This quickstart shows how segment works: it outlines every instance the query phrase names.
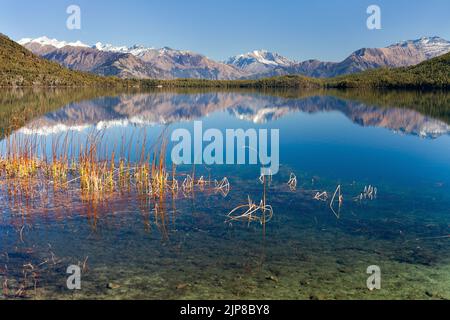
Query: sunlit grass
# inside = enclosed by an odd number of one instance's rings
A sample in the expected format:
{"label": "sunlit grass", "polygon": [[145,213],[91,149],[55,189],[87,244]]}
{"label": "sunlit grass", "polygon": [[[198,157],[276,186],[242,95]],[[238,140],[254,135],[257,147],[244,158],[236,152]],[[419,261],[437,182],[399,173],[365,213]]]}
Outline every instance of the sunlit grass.
{"label": "sunlit grass", "polygon": [[[89,134],[84,142],[79,142],[68,134],[54,138],[49,147],[45,139],[40,139],[36,136],[12,135],[4,141],[4,149],[0,158],[0,175],[3,179],[1,184],[8,194],[14,196],[14,202],[18,203],[24,196],[28,199],[35,199],[34,206],[39,207],[39,200],[44,207],[48,198],[48,190],[63,197],[71,198],[74,192],[78,194],[80,199],[96,210],[98,204],[106,201],[118,195],[132,195],[150,199],[155,202],[165,202],[168,197],[175,198],[180,197],[193,197],[195,190],[206,193],[216,193],[226,196],[231,188],[227,178],[212,183],[210,178],[195,178],[195,169],[190,173],[178,173],[176,166],[167,167],[166,153],[167,149],[167,140],[161,136],[150,150],[147,150],[148,145],[145,134],[141,143],[136,149],[123,147],[118,151],[114,148],[110,153],[106,152],[108,144],[101,131],[96,131]],[[140,156],[137,161],[130,161],[132,152]],[[159,204],[158,213],[164,206]],[[129,142],[121,144],[131,144],[132,137]],[[124,136],[123,141],[127,141]]]}

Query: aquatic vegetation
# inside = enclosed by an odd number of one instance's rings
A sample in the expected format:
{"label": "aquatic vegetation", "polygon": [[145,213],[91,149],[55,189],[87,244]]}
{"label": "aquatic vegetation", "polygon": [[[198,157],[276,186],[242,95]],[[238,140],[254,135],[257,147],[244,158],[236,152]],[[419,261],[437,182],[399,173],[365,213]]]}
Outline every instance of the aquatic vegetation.
{"label": "aquatic vegetation", "polygon": [[230,182],[229,182],[227,177],[224,177],[221,181],[217,181],[217,180],[214,181],[215,189],[214,189],[215,191],[220,193],[225,197],[227,196],[230,191]]}
{"label": "aquatic vegetation", "polygon": [[194,179],[188,174],[184,180],[183,179],[182,186],[182,190],[184,195],[187,196],[193,192],[194,188]]}
{"label": "aquatic vegetation", "polygon": [[35,157],[36,148],[35,141],[31,140],[32,139],[20,140],[12,137],[6,141],[6,147],[5,156],[0,158],[0,167],[2,171],[2,175],[8,178],[17,178],[21,179],[30,178],[36,176],[38,169],[44,164]]}
{"label": "aquatic vegetation", "polygon": [[328,193],[325,191],[321,192],[316,192],[315,196],[314,194],[314,199],[318,201],[322,201],[326,202],[328,199]]}
{"label": "aquatic vegetation", "polygon": [[199,189],[203,191],[205,187],[205,186],[210,185],[210,181],[206,180],[205,179],[202,175],[197,181],[196,185],[200,188]]}
{"label": "aquatic vegetation", "polygon": [[259,178],[260,183],[262,184],[266,184],[270,186],[272,182],[273,178],[271,170],[269,168],[269,174],[267,175],[261,174]]}
{"label": "aquatic vegetation", "polygon": [[107,181],[106,175],[108,174],[107,166],[107,162],[96,162],[96,151],[97,151],[95,146],[91,146],[90,148],[80,154],[78,171],[80,182],[80,187],[84,195],[88,196],[90,195],[94,197],[98,196],[102,196],[104,191],[106,191]]}
{"label": "aquatic vegetation", "polygon": [[[183,196],[187,198],[192,197],[196,189],[205,193],[220,193],[226,197],[230,190],[230,184],[227,178],[211,183],[211,177],[195,179],[195,169],[190,173],[177,175],[177,168],[173,164],[171,172],[166,167],[166,155],[167,141],[160,136],[159,142],[149,152],[145,149],[147,144],[145,135],[140,146],[140,159],[136,162],[130,161],[131,146],[127,152],[123,147],[118,155],[115,149],[103,156],[101,150],[106,150],[105,142],[101,130],[87,134],[86,142],[77,144],[70,135],[59,136],[52,140],[50,160],[46,157],[47,144],[35,137],[27,136],[12,135],[7,141],[4,155],[0,156],[0,176],[6,178],[0,183],[11,196],[11,205],[21,211],[26,210],[32,211],[43,210],[51,200],[56,208],[67,199],[78,198],[85,202],[90,211],[89,215],[95,216],[99,205],[108,205],[105,201],[114,197],[128,195],[135,195],[141,197],[147,197],[160,203],[155,211],[162,212],[167,195],[171,195],[174,200],[177,196],[180,188],[179,177],[184,177],[181,187]],[[28,202],[27,207],[20,204],[24,201]],[[132,143],[131,137],[128,144]]]}
{"label": "aquatic vegetation", "polygon": [[176,178],[176,166],[177,165],[173,164],[172,169],[172,181],[167,185],[168,187],[172,192],[173,196],[175,196],[178,192],[179,188],[179,184],[177,179]]}
{"label": "aquatic vegetation", "polygon": [[295,191],[297,187],[297,178],[295,174],[291,172],[289,180],[287,183],[291,191]]}
{"label": "aquatic vegetation", "polygon": [[[340,217],[340,211],[344,201],[344,198],[341,191],[342,188],[341,185],[338,185],[333,194],[330,201],[329,206],[334,215],[339,219]],[[329,196],[329,195],[327,191],[317,191],[314,196],[313,199],[317,201],[326,202],[328,202]],[[336,205],[336,201],[338,206],[337,211],[335,207]]]}
{"label": "aquatic vegetation", "polygon": [[235,221],[241,221],[250,223],[253,222],[258,222],[263,225],[271,220],[273,216],[273,210],[272,206],[265,204],[263,199],[260,201],[259,205],[255,204],[248,196],[248,203],[243,205],[238,206],[232,210],[227,214],[227,218],[226,223],[230,224]]}
{"label": "aquatic vegetation", "polygon": [[365,186],[363,192],[358,196],[353,199],[356,201],[360,201],[368,199],[368,200],[372,200],[376,199],[378,191],[378,189],[377,188],[370,185],[369,186]]}
{"label": "aquatic vegetation", "polygon": [[[330,208],[335,216],[339,219],[340,217],[340,211],[344,200],[343,196],[341,192],[341,185],[338,185],[336,189],[330,202]],[[338,206],[338,210],[336,213],[335,207],[334,209],[336,196],[337,196]]]}
{"label": "aquatic vegetation", "polygon": [[263,175],[259,178],[262,179],[263,187],[263,194],[262,199],[258,205],[251,200],[250,196],[248,196],[248,201],[245,205],[240,205],[235,208],[228,213],[226,223],[230,224],[235,221],[247,222],[249,224],[253,222],[258,222],[264,226],[273,218],[273,210],[272,206],[267,204],[266,200],[267,184],[267,180],[265,175]]}
{"label": "aquatic vegetation", "polygon": [[[5,264],[0,267],[1,289],[0,297],[8,299],[28,299],[33,297],[36,298],[39,296],[38,289],[50,266],[57,266],[61,261],[54,254],[50,249],[39,261],[24,260],[19,266],[16,266],[17,262],[11,260],[15,260],[14,253],[5,252],[0,254],[0,258],[4,259]],[[28,254],[32,252],[30,248],[23,255],[28,257]]]}

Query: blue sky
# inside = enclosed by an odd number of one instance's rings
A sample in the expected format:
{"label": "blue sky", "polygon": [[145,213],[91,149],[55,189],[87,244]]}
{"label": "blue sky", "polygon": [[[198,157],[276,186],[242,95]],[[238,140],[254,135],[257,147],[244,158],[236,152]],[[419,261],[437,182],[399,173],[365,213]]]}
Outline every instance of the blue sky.
{"label": "blue sky", "polygon": [[[156,47],[166,46],[199,52],[220,61],[232,55],[259,49],[274,51],[293,59],[302,60],[313,58],[330,61],[339,61],[360,47],[382,47],[401,40],[437,35],[450,40],[450,0],[316,0],[312,1],[292,0],[144,0],[41,0],[37,1],[21,0],[0,0],[0,31],[16,40],[25,37],[38,37],[44,35],[61,40],[71,41],[80,40],[91,45],[98,41],[120,45],[141,44]],[[382,30],[368,30],[366,26],[366,8],[372,4],[380,5],[382,12]],[[73,3],[81,7],[82,30],[67,30],[66,25],[66,8]]]}

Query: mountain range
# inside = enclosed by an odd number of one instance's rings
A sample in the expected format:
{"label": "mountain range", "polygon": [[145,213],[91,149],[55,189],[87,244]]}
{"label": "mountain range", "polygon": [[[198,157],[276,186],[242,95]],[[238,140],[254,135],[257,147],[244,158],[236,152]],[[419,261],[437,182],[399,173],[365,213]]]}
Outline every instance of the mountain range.
{"label": "mountain range", "polygon": [[177,50],[166,47],[158,49],[139,46],[125,47],[118,47],[98,43],[92,46],[88,46],[80,42],[74,43],[67,43],[44,37],[34,39],[22,39],[18,43],[34,53],[48,60],[53,61],[74,70],[91,72],[105,76],[116,76],[121,78],[156,79],[165,79],[188,78],[230,80],[242,78],[245,74],[235,67],[212,60],[203,55],[187,51]]}
{"label": "mountain range", "polygon": [[[100,86],[104,87],[109,86],[125,85],[124,83],[129,81],[120,81],[120,79],[109,77],[101,77],[91,73],[85,73],[68,69],[63,67],[57,63],[49,61],[39,57],[20,45],[10,39],[6,36],[0,33],[0,87],[14,87],[37,86],[62,87],[87,86]],[[51,46],[50,50],[54,50]]]}
{"label": "mountain range", "polygon": [[450,52],[450,41],[437,37],[425,37],[415,40],[402,41],[384,48],[363,48],[356,51],[341,62],[325,62],[317,60],[310,60],[299,62],[291,60],[279,54],[263,50],[258,50],[232,57],[222,62],[212,60],[204,55],[189,51],[178,50],[166,47],[162,48],[154,48],[136,45],[129,47],[98,43],[94,45],[87,45],[78,41],[72,43],[44,37],[34,39],[29,38],[18,41],[25,48],[42,57],[74,70],[91,72],[102,76],[116,76],[122,78],[155,79],[165,79],[188,78],[216,80],[257,79],[276,76],[294,74],[320,78],[326,78],[356,73],[367,70],[385,67],[400,67],[411,66]]}

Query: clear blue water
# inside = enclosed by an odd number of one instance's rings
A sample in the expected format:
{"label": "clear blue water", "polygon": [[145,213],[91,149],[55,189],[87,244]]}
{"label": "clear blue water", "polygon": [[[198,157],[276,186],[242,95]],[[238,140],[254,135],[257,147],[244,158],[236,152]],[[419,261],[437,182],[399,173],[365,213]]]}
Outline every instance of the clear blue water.
{"label": "clear blue water", "polygon": [[[96,99],[67,105],[30,122],[13,134],[18,138],[34,137],[46,143],[46,152],[50,155],[52,142],[68,134],[74,150],[91,133],[101,131],[105,156],[115,149],[128,148],[131,161],[140,159],[140,147],[146,135],[146,150],[150,150],[164,131],[167,137],[176,127],[192,130],[194,121],[202,121],[204,129],[280,129],[280,172],[274,176],[267,190],[267,201],[273,208],[275,217],[263,227],[258,223],[225,223],[229,211],[246,202],[248,195],[257,202],[261,199],[263,188],[259,181],[259,165],[230,165],[196,166],[196,176],[228,177],[232,188],[227,195],[199,192],[194,197],[170,199],[165,203],[162,219],[151,200],[132,194],[118,195],[94,208],[82,201],[76,190],[58,195],[47,189],[46,204],[35,202],[32,210],[9,194],[5,180],[0,191],[1,266],[0,276],[10,279],[10,286],[17,290],[23,282],[23,266],[30,262],[40,272],[25,283],[24,296],[31,298],[107,298],[172,299],[199,298],[376,299],[381,298],[450,299],[450,172],[450,128],[444,117],[434,117],[423,112],[421,105],[434,104],[434,95],[415,94],[422,98],[405,108],[402,93],[389,103],[345,97],[332,93],[310,95],[248,92],[205,92],[201,93],[151,92]],[[81,291],[70,291],[65,287],[66,267],[86,260]],[[328,202],[314,200],[315,193],[325,191],[332,195],[337,185],[341,185],[344,199],[338,220],[331,210]],[[382,270],[382,290],[368,291],[366,268],[377,264]],[[378,188],[377,199],[358,201],[354,200],[369,184]],[[299,178],[296,190],[290,190],[287,183],[292,172]],[[192,166],[181,166],[180,171],[191,172]],[[0,146],[5,153],[5,139]]]}

